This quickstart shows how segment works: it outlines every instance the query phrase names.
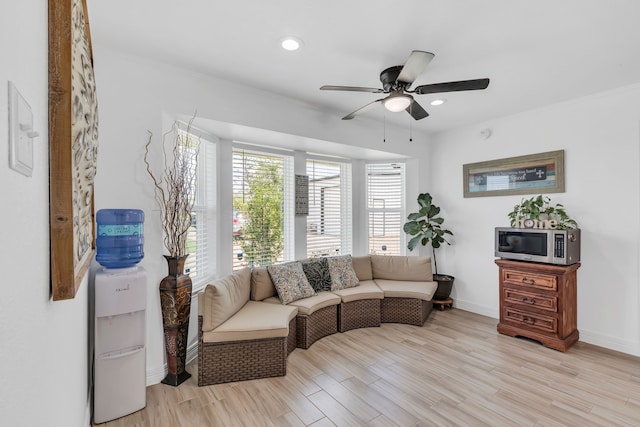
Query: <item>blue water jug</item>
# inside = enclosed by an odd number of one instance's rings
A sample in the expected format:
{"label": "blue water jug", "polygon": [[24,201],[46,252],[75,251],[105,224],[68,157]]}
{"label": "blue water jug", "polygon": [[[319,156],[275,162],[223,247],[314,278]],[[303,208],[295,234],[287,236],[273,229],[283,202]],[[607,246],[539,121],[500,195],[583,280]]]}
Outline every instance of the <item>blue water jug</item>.
{"label": "blue water jug", "polygon": [[134,266],[144,257],[144,239],[143,235],[144,211],[135,209],[100,209],[96,215],[97,227],[96,250],[96,261],[106,268],[124,268]]}

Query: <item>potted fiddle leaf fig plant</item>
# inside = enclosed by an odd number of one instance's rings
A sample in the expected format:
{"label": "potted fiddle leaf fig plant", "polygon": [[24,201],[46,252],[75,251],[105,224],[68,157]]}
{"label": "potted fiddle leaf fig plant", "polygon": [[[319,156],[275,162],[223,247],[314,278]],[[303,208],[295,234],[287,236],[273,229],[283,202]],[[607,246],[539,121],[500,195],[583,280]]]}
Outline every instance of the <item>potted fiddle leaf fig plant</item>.
{"label": "potted fiddle leaf fig plant", "polygon": [[407,220],[410,220],[403,225],[403,231],[412,236],[407,245],[408,249],[411,251],[419,244],[425,246],[430,245],[432,249],[434,268],[435,272],[433,276],[434,280],[438,283],[438,288],[433,296],[433,300],[448,300],[454,281],[454,276],[438,273],[436,255],[436,251],[443,243],[451,244],[446,238],[447,235],[454,235],[450,230],[442,228],[444,218],[440,216],[440,208],[433,203],[432,196],[428,193],[422,193],[417,196],[417,201],[420,207],[419,211],[408,215]]}

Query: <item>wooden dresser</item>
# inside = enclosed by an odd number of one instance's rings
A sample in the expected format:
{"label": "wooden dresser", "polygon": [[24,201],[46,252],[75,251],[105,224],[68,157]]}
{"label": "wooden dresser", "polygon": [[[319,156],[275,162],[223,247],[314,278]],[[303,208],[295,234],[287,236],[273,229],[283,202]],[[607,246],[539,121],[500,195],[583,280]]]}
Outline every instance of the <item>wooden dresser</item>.
{"label": "wooden dresser", "polygon": [[497,329],[500,333],[511,336],[520,336],[533,339],[548,347],[564,352],[580,338],[577,328],[577,271],[581,264],[577,263],[569,266],[563,266],[498,259],[494,261],[499,267],[500,306],[500,319]]}

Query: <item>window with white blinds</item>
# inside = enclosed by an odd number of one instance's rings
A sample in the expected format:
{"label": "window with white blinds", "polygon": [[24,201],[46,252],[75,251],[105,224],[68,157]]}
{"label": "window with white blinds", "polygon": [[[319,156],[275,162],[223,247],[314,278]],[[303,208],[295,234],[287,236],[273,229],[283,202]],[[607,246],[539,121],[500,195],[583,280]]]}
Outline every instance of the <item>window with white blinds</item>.
{"label": "window with white blinds", "polygon": [[262,152],[233,149],[233,269],[236,270],[245,266],[264,266],[286,261],[293,260],[294,179],[293,174],[293,157]]}
{"label": "window with white blinds", "polygon": [[194,138],[194,147],[197,143],[195,139],[199,139],[199,149],[197,160],[193,165],[197,170],[197,179],[195,191],[195,200],[192,212],[191,226],[188,231],[186,250],[189,255],[185,263],[185,272],[189,274],[195,287],[206,284],[207,280],[215,273],[215,263],[212,254],[214,249],[211,242],[216,241],[213,237],[215,226],[216,170],[215,143],[204,138],[179,130],[180,134],[187,138]]}
{"label": "window with white blinds", "polygon": [[405,238],[402,229],[405,218],[405,165],[401,163],[386,163],[382,164],[367,164],[367,196],[368,242],[369,253],[381,255],[403,255]]}
{"label": "window with white blinds", "polygon": [[309,213],[307,217],[307,256],[312,257],[351,254],[352,247],[351,170],[351,165],[347,163],[341,163],[310,159],[306,164],[307,174],[309,178]]}

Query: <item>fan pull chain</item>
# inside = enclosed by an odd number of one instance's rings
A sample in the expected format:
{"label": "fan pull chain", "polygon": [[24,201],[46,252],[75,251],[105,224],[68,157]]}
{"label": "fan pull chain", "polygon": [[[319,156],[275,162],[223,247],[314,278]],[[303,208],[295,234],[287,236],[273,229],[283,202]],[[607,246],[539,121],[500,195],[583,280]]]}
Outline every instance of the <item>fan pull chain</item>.
{"label": "fan pull chain", "polygon": [[[409,142],[411,142],[413,141],[412,136],[412,112],[411,115],[409,119],[409,127],[410,133]],[[411,105],[413,105],[412,103]]]}
{"label": "fan pull chain", "polygon": [[409,116],[410,116],[408,120],[409,120],[409,142],[412,142],[412,127],[413,111],[413,107],[414,103],[413,100],[409,106]]}
{"label": "fan pull chain", "polygon": [[383,117],[383,143],[386,143],[386,112],[384,112]]}

